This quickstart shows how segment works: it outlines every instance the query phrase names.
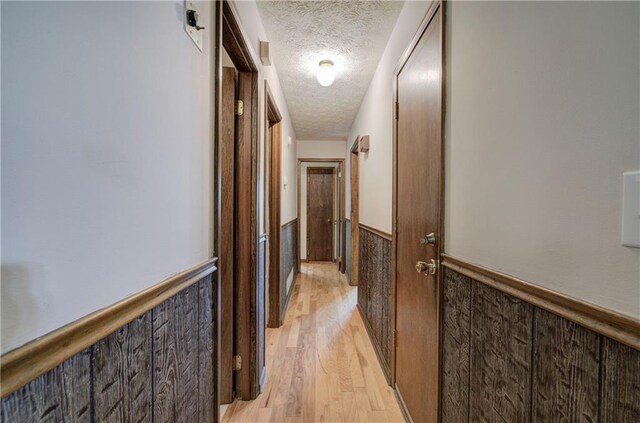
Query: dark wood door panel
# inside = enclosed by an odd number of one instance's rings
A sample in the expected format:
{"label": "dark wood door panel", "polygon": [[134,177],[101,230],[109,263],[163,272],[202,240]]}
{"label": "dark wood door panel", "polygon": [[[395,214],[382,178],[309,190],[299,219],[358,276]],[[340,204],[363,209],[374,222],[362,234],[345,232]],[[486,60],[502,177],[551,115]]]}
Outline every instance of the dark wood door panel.
{"label": "dark wood door panel", "polygon": [[357,286],[359,279],[359,229],[359,163],[357,151],[358,142],[356,141],[355,146],[356,152],[352,151],[350,154],[350,163],[351,211],[350,234],[351,241],[350,246],[350,270],[349,281],[352,286]]}
{"label": "dark wood door panel", "polygon": [[333,239],[334,191],[334,182],[335,168],[309,168],[307,172],[308,173],[307,194],[307,239],[308,261],[332,261],[333,257]]}
{"label": "dark wood door panel", "polygon": [[264,302],[264,298],[258,298],[257,289],[258,252],[257,221],[257,140],[254,136],[257,105],[254,101],[257,90],[257,80],[255,72],[238,72],[237,89],[238,100],[243,101],[244,110],[242,115],[236,115],[235,154],[235,188],[236,210],[235,214],[234,289],[235,300],[234,353],[241,356],[243,361],[242,367],[234,373],[235,389],[237,396],[245,400],[254,399],[258,394],[259,375],[257,362],[259,357],[258,344],[258,309],[263,306],[259,301]]}
{"label": "dark wood door panel", "polygon": [[[219,235],[222,251],[234,251],[234,216],[235,190],[234,186],[235,134],[235,116],[234,112],[236,91],[236,69],[224,67],[223,70],[222,81],[221,133],[219,152],[222,158],[219,163],[221,168],[221,201],[220,214],[221,226]],[[220,402],[227,405],[233,401],[233,374],[232,365],[234,345],[233,329],[234,325],[234,254],[222,254],[218,261],[221,281],[221,323],[220,371]]]}
{"label": "dark wood door panel", "polygon": [[[439,303],[438,275],[416,270],[416,263],[421,262],[430,263],[439,261],[439,255],[442,166],[442,85],[441,10],[437,9],[397,76],[397,90],[398,112],[396,142],[396,196],[396,217],[397,221],[396,244],[396,324],[397,334],[396,357],[396,386],[414,422],[436,422],[438,417],[439,335],[438,311]],[[419,241],[430,233],[435,233],[436,244],[424,244]]]}

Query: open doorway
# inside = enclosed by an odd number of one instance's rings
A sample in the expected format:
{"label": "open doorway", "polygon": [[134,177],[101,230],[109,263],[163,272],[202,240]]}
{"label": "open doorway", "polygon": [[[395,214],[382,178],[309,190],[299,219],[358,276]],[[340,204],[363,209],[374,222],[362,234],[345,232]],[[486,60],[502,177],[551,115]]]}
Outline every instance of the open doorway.
{"label": "open doorway", "polygon": [[286,283],[282,282],[281,267],[281,181],[282,171],[281,166],[282,144],[282,129],[281,124],[282,116],[265,80],[265,103],[266,141],[265,145],[266,171],[265,197],[267,201],[266,214],[266,228],[268,240],[268,274],[265,291],[267,296],[266,319],[268,327],[276,328],[281,326],[286,309],[287,290]]}
{"label": "open doorway", "polygon": [[218,359],[218,405],[229,403],[235,398],[246,400],[257,398],[260,388],[260,379],[264,366],[264,322],[261,318],[264,314],[264,298],[258,295],[258,193],[259,102],[257,57],[252,50],[240,25],[233,5],[226,0],[216,3],[216,29],[215,109],[216,169],[215,177],[216,197],[216,210],[215,247],[219,262],[217,301],[221,306],[217,310],[217,328],[218,346],[214,353]]}
{"label": "open doorway", "polygon": [[323,261],[334,262],[340,271],[344,271],[345,261],[345,217],[344,194],[344,159],[332,158],[323,159],[301,158],[298,162],[297,176],[298,180],[298,206],[299,226],[298,230],[300,251],[299,250],[300,261]]}

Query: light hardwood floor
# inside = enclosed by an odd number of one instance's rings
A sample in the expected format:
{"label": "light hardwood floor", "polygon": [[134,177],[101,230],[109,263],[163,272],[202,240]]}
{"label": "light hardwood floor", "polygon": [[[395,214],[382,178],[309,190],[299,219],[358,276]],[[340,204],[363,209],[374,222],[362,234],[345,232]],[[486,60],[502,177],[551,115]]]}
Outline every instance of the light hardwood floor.
{"label": "light hardwood floor", "polygon": [[229,407],[223,422],[227,423],[264,422],[280,423],[319,422],[349,423],[354,422],[404,422],[392,390],[387,384],[361,318],[356,308],[357,288],[349,286],[334,264],[304,264],[297,279],[283,327],[276,329],[267,329],[266,340],[267,383],[262,394],[254,401],[243,402],[237,401]]}

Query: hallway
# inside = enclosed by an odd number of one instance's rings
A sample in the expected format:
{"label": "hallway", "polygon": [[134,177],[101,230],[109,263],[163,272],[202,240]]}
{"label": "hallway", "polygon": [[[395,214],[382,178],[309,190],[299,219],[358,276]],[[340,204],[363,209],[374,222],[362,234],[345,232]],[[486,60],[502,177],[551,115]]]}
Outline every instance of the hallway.
{"label": "hallway", "polygon": [[640,423],[640,1],[249,0],[173,1],[0,1],[1,76],[0,147],[0,423],[78,422],[85,423],[358,423],[538,423],[557,422]]}
{"label": "hallway", "polygon": [[233,403],[228,409],[223,422],[227,423],[256,422],[400,422],[404,421],[392,390],[387,384],[356,306],[357,288],[349,286],[334,264],[303,264],[297,280],[283,326],[277,329],[267,329],[267,382],[263,393],[254,401]]}

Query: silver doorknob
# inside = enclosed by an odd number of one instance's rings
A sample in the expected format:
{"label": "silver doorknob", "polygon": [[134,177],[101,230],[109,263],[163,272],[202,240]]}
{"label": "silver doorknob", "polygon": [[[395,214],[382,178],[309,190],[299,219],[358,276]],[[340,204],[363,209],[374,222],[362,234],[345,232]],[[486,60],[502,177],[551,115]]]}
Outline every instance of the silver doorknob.
{"label": "silver doorknob", "polygon": [[420,273],[424,273],[428,275],[433,275],[437,274],[437,269],[438,271],[439,264],[436,260],[432,259],[427,263],[422,261],[418,261],[415,266],[417,272]]}
{"label": "silver doorknob", "polygon": [[436,237],[434,233],[433,232],[428,234],[425,237],[420,239],[420,243],[424,245],[435,245],[436,243]]}

